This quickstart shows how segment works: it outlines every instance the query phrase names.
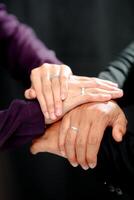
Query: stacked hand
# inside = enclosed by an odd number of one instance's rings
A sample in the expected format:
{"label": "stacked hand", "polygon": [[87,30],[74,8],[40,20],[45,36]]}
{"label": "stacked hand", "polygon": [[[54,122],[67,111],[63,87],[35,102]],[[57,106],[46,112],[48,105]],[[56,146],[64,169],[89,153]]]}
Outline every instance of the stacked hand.
{"label": "stacked hand", "polygon": [[[35,154],[39,152],[48,152],[56,154],[67,158],[74,167],[80,164],[83,169],[94,168],[97,163],[97,156],[102,138],[103,138],[104,132],[107,127],[110,126],[112,127],[112,134],[114,139],[118,142],[122,140],[122,138],[126,131],[127,121],[125,116],[123,112],[117,104],[112,101],[105,103],[89,103],[78,107],[66,114],[62,120],[52,125],[46,130],[45,134],[33,142],[31,149],[31,153]],[[77,128],[77,130],[72,129],[72,126]]]}
{"label": "stacked hand", "polygon": [[45,117],[45,124],[53,124],[48,128],[47,128],[44,135],[38,139],[34,140],[33,144],[31,149],[32,153],[45,152],[49,152],[66,157],[73,166],[80,164],[83,169],[94,168],[97,163],[97,156],[102,138],[105,130],[110,125],[113,129],[112,136],[117,142],[122,140],[123,135],[125,134],[127,121],[124,114],[117,104],[110,100],[122,97],[123,93],[116,84],[109,81],[93,78],[78,76],[74,76],[68,66],[64,65],[43,64],[42,66],[33,70],[31,74],[31,88],[25,92],[25,97],[29,99],[37,98]]}
{"label": "stacked hand", "polygon": [[[103,80],[97,78],[93,78],[77,76],[73,76],[71,71],[69,67],[64,65],[59,65],[45,64],[31,71],[31,88],[25,91],[25,97],[29,99],[37,98],[40,104],[43,113],[45,117],[45,122],[50,124],[58,120],[69,111],[79,105],[89,102],[94,102],[96,101],[103,102],[121,97],[123,94],[122,90],[119,89],[116,84],[109,81]],[[84,94],[82,94],[83,88],[84,90]]]}

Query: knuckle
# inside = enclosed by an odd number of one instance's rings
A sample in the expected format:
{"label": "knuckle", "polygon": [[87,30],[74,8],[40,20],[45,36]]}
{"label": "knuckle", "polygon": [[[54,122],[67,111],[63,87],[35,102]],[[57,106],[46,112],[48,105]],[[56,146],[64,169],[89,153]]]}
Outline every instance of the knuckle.
{"label": "knuckle", "polygon": [[61,83],[64,83],[67,79],[68,78],[64,75],[61,75],[60,79]]}
{"label": "knuckle", "polygon": [[41,65],[41,69],[44,70],[48,69],[50,66],[51,65],[47,63],[43,63],[45,64]]}
{"label": "knuckle", "polygon": [[32,78],[38,75],[36,74],[39,73],[39,68],[36,68],[32,70],[31,71],[30,77]]}
{"label": "knuckle", "polygon": [[82,149],[84,148],[84,142],[82,138],[79,138],[76,142],[76,147]]}

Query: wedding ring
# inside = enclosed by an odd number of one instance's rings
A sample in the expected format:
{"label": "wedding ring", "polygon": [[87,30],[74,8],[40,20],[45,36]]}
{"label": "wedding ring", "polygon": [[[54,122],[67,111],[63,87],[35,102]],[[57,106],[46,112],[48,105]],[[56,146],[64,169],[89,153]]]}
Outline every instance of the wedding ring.
{"label": "wedding ring", "polygon": [[83,86],[81,89],[81,93],[80,91],[81,95],[85,95],[85,88]]}
{"label": "wedding ring", "polygon": [[78,130],[78,128],[73,126],[71,126],[71,129],[75,131],[76,133]]}

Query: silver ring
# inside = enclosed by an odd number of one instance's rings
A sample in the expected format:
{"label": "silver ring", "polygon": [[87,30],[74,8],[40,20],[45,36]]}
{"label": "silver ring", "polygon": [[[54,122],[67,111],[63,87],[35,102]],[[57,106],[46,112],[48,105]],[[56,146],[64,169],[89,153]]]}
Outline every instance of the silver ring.
{"label": "silver ring", "polygon": [[72,128],[76,133],[78,130],[78,128],[73,126],[71,126],[71,130]]}
{"label": "silver ring", "polygon": [[83,86],[81,89],[81,92],[80,92],[82,96],[85,95],[85,88]]}

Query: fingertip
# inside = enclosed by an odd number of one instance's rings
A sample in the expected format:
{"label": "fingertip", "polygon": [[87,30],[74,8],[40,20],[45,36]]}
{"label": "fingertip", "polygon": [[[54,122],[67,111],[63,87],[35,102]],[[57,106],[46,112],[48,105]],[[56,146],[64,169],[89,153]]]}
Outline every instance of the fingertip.
{"label": "fingertip", "polygon": [[61,100],[65,100],[66,98],[66,96],[63,92],[61,95]]}
{"label": "fingertip", "polygon": [[123,137],[123,135],[120,131],[116,129],[117,130],[113,130],[113,137],[116,142],[121,142]]}
{"label": "fingertip", "polygon": [[117,134],[115,138],[116,142],[121,142],[122,140],[122,135],[121,134]]}
{"label": "fingertip", "polygon": [[37,153],[36,148],[35,149],[34,145],[30,148],[30,152],[34,155],[38,154]]}
{"label": "fingertip", "polygon": [[30,89],[27,89],[24,93],[24,95],[26,99],[30,99]]}

